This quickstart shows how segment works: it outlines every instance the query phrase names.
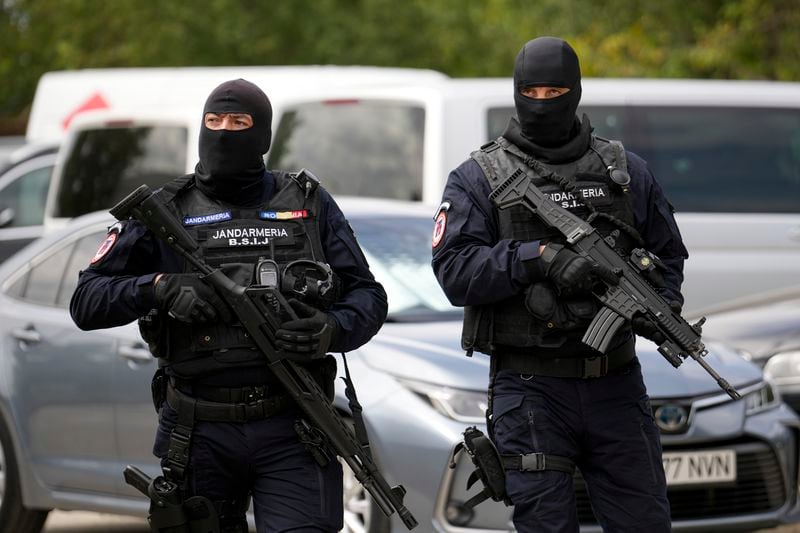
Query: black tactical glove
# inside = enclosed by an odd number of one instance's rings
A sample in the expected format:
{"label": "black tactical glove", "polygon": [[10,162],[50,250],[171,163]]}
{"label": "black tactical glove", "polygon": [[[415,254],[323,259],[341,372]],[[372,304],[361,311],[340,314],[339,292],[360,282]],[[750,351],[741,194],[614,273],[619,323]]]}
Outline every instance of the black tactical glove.
{"label": "black tactical glove", "polygon": [[283,322],[276,333],[276,345],[283,351],[286,358],[301,361],[320,358],[324,357],[338,330],[338,324],[333,317],[296,299],[287,300],[299,318]]}
{"label": "black tactical glove", "polygon": [[613,285],[618,284],[618,278],[607,268],[594,262],[589,259],[574,252],[570,249],[560,244],[548,243],[542,252],[541,259],[544,264],[545,275],[551,280],[560,292],[575,292],[590,291],[595,284],[601,280]]}
{"label": "black tactical glove", "polygon": [[[632,319],[631,324],[634,333],[650,340],[659,345],[666,341],[666,337],[658,328],[656,324],[644,315],[637,315]],[[682,310],[682,305],[676,301],[670,301],[669,305],[673,312],[680,314]]]}
{"label": "black tactical glove", "polygon": [[229,308],[210,285],[205,282],[200,274],[180,273],[182,274],[163,274],[155,284],[154,290],[157,308],[168,312],[169,316],[180,321],[190,323],[204,323],[216,321],[231,322],[233,317]]}

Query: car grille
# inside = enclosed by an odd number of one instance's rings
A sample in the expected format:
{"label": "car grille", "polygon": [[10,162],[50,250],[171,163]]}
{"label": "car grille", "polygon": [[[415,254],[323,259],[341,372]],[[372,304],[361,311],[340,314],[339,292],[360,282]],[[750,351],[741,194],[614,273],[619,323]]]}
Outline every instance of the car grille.
{"label": "car grille", "polygon": [[[777,509],[784,504],[786,497],[783,475],[776,456],[766,444],[758,442],[732,444],[728,447],[737,450],[737,480],[735,485],[724,485],[705,487],[668,487],[668,497],[671,507],[671,516],[674,521],[697,519],[704,519],[769,511]],[[578,472],[575,479],[576,496],[580,523],[589,525],[596,523],[587,494],[584,481]],[[664,451],[680,451],[680,449],[669,448]],[[698,446],[684,449],[699,450]]]}

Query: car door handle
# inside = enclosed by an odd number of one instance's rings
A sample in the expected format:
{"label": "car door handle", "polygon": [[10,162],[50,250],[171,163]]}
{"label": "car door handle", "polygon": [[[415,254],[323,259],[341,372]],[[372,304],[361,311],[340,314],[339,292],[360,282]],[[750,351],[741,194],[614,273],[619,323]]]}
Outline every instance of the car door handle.
{"label": "car door handle", "polygon": [[140,344],[133,345],[124,345],[119,347],[118,350],[119,355],[128,360],[140,364],[149,363],[153,361],[153,357],[149,349]]}
{"label": "car door handle", "polygon": [[23,342],[32,344],[39,343],[42,338],[40,333],[36,329],[34,325],[30,324],[24,328],[16,328],[11,331],[12,336],[16,339]]}
{"label": "car door handle", "polygon": [[788,230],[788,239],[796,241],[800,241],[800,226],[796,226],[791,228]]}

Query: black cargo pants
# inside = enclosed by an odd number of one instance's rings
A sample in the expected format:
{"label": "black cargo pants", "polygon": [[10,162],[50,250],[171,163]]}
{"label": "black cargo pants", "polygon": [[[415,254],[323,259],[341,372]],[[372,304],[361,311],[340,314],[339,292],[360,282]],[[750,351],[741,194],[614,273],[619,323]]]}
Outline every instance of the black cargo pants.
{"label": "black cargo pants", "polygon": [[[593,510],[600,525],[608,532],[654,533],[670,531],[670,511],[662,462],[659,434],[653,419],[638,360],[634,359],[630,364],[607,376],[587,379],[527,376],[508,370],[498,371],[494,383],[493,418],[494,437],[499,451],[504,454],[525,454],[535,452],[567,457],[575,462],[585,479]],[[508,471],[506,481],[507,492],[515,506],[513,520],[518,532],[578,532],[579,526],[572,476],[560,471],[547,470],[539,472]]]}

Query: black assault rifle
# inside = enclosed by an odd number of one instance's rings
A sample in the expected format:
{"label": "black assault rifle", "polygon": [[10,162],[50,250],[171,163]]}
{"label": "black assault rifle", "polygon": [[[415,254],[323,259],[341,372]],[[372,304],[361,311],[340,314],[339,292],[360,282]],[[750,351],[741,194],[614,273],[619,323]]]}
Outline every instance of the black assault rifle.
{"label": "black assault rifle", "polygon": [[269,364],[269,368],[299,406],[314,428],[324,434],[336,454],[344,460],[384,514],[389,516],[396,511],[407,528],[412,530],[418,523],[402,502],[406,491],[402,485],[390,487],[378,469],[369,451],[364,449],[337,411],[332,406],[312,375],[305,369],[291,361],[281,357],[280,350],[275,343],[275,333],[281,327],[281,312],[294,319],[296,315],[277,288],[257,285],[249,287],[238,285],[219,269],[214,269],[196,254],[200,246],[183,227],[175,215],[168,209],[159,192],[154,192],[146,185],[141,185],[109,211],[118,220],[133,218],[141,222],[202,273],[233,311]]}
{"label": "black assault rifle", "polygon": [[618,329],[637,315],[644,315],[655,324],[666,339],[657,349],[676,369],[683,361],[681,355],[691,357],[707,371],[727,394],[736,401],[742,396],[703,359],[708,352],[701,338],[701,327],[705,318],[692,325],[672,309],[667,302],[642,276],[642,272],[653,268],[651,255],[644,249],[633,250],[630,258],[623,258],[615,250],[589,223],[558,205],[532,183],[531,178],[520,167],[493,190],[489,197],[500,210],[516,205],[521,205],[533,212],[545,223],[561,232],[575,252],[609,269],[620,279],[617,285],[605,284],[604,290],[592,292],[604,305],[589,326],[581,342],[602,353],[606,353],[608,346]]}

